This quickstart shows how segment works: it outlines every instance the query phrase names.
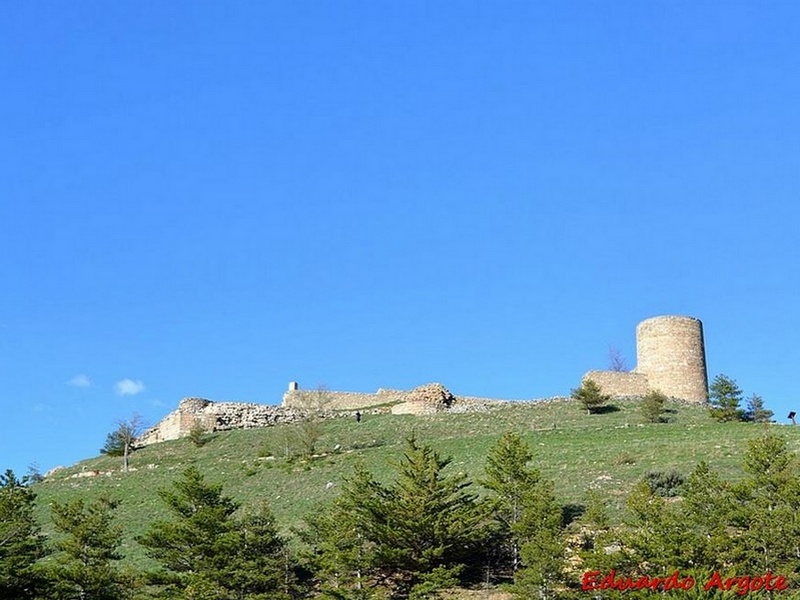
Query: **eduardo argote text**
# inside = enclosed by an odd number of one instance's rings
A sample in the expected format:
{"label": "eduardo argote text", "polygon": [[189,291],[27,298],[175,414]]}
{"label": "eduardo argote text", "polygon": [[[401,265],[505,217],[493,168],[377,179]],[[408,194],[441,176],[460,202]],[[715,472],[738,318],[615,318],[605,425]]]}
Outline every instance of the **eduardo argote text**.
{"label": "eduardo argote text", "polygon": [[600,571],[588,571],[583,574],[582,587],[583,591],[608,590],[627,591],[625,590],[683,591],[691,589],[698,585],[705,591],[710,592],[714,590],[725,591],[733,591],[740,595],[761,591],[778,592],[786,590],[789,586],[785,576],[774,574],[768,571],[761,575],[753,576],[747,575],[743,576],[723,577],[718,571],[714,571],[705,581],[697,581],[691,576],[684,576],[677,570],[667,577],[631,576],[618,575],[613,569],[606,574]]}

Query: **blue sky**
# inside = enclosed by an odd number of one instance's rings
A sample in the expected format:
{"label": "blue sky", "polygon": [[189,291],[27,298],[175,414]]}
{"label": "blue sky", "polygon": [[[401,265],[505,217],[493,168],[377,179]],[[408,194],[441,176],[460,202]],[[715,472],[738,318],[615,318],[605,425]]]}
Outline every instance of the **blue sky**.
{"label": "blue sky", "polygon": [[7,2],[0,10],[0,463],[22,473],[35,461],[42,471],[95,455],[117,420],[139,413],[154,424],[186,396],[277,404],[288,382],[362,392],[440,382],[457,394],[529,399],[569,393],[586,370],[607,367],[609,347],[617,347],[634,366],[636,322],[660,314],[692,315],[704,320],[709,376],[726,373],[748,394],[759,393],[780,418],[800,405],[795,392],[800,324],[797,235],[800,229],[800,5],[794,2],[329,2],[167,2]]}

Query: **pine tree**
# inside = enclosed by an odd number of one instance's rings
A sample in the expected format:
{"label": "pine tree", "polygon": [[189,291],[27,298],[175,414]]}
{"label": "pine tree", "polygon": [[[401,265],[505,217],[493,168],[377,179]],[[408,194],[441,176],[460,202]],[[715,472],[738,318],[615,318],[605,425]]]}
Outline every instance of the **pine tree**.
{"label": "pine tree", "polygon": [[511,530],[520,545],[520,556],[523,568],[518,571],[515,582],[515,589],[525,597],[537,595],[542,598],[548,598],[559,585],[563,576],[565,547],[561,534],[562,510],[555,497],[553,483],[548,481],[542,481],[525,496],[521,521]]}
{"label": "pine tree", "polygon": [[541,482],[541,474],[536,470],[529,466],[532,456],[530,449],[518,434],[510,432],[503,435],[488,452],[485,469],[486,477],[479,483],[494,493],[490,501],[491,514],[499,529],[499,542],[503,548],[503,555],[512,574],[520,567],[519,543],[512,531],[521,521],[527,495]]}
{"label": "pine tree", "polygon": [[664,577],[683,564],[681,536],[675,533],[682,530],[682,521],[677,509],[652,490],[646,481],[642,481],[634,487],[628,496],[626,504],[629,529],[624,532],[622,546],[630,553],[629,559],[633,561],[632,568],[647,564],[650,576]]}
{"label": "pine tree", "polygon": [[747,401],[747,407],[744,415],[744,419],[755,423],[770,423],[774,414],[773,411],[766,409],[764,402],[762,397],[754,393]]}
{"label": "pine tree", "polygon": [[46,552],[43,537],[33,515],[36,496],[34,492],[26,486],[25,480],[18,480],[10,469],[0,476],[0,597],[21,600],[38,597],[46,583],[36,564],[37,560],[45,556]]}
{"label": "pine tree", "polygon": [[343,491],[329,507],[324,507],[305,518],[306,526],[301,532],[301,538],[311,549],[305,556],[310,568],[317,575],[322,592],[334,598],[365,599],[371,597],[371,590],[376,584],[375,535],[372,525],[373,516],[380,513],[379,504],[385,501],[386,489],[375,481],[370,473],[361,466],[357,464],[354,474],[343,483]]}
{"label": "pine tree", "polygon": [[476,503],[476,496],[466,491],[471,484],[464,473],[445,475],[443,471],[453,459],[441,455],[428,445],[419,445],[412,436],[407,442],[403,460],[395,465],[398,472],[397,480],[387,490],[373,515],[373,530],[377,543],[376,560],[383,570],[393,571],[400,579],[400,590],[406,587],[413,591],[414,586],[430,581],[430,576],[442,583],[452,583],[473,554],[480,539],[483,516]]}
{"label": "pine tree", "polygon": [[570,545],[575,554],[582,562],[584,571],[595,570],[606,572],[612,568],[621,568],[616,553],[607,552],[606,548],[618,546],[619,542],[616,531],[612,530],[607,508],[608,498],[595,488],[586,490],[584,503],[585,511],[578,520],[570,524]]}
{"label": "pine tree", "polygon": [[113,524],[113,512],[118,503],[104,497],[93,503],[87,504],[81,499],[65,503],[54,502],[51,506],[55,530],[65,535],[54,544],[60,552],[56,557],[50,571],[55,581],[54,598],[61,600],[120,600],[130,598],[134,586],[131,574],[123,574],[116,564],[121,557],[118,551],[122,538],[122,528]]}
{"label": "pine tree", "polygon": [[652,390],[642,398],[641,407],[642,415],[647,423],[658,423],[664,421],[664,412],[667,399],[666,395],[656,390]]}
{"label": "pine tree", "polygon": [[683,486],[683,501],[680,505],[680,519],[683,524],[682,536],[684,543],[684,566],[690,567],[701,565],[710,570],[723,570],[734,561],[736,540],[731,536],[733,516],[737,505],[737,501],[729,484],[724,481],[702,460],[687,479]]}
{"label": "pine tree", "polygon": [[181,478],[173,484],[174,490],[161,490],[159,494],[173,514],[172,521],[156,521],[139,541],[148,549],[149,555],[161,563],[163,569],[152,575],[152,581],[162,586],[166,594],[182,594],[187,598],[215,600],[276,600],[289,597],[288,589],[292,584],[286,557],[284,542],[277,534],[271,514],[264,506],[257,512],[238,519],[233,516],[239,506],[232,498],[222,495],[222,485],[209,484],[195,467],[188,467]]}
{"label": "pine tree", "polygon": [[791,585],[796,585],[800,566],[800,479],[797,473],[797,458],[790,452],[784,439],[774,435],[768,435],[750,442],[744,461],[745,479],[735,484],[725,483],[701,461],[684,485],[682,502],[671,503],[658,496],[643,481],[627,496],[628,529],[623,532],[618,544],[620,551],[614,555],[614,567],[619,571],[633,571],[645,567],[650,575],[662,576],[678,570],[683,574],[718,571],[726,577],[739,573],[763,573],[767,571],[788,575]]}
{"label": "pine tree", "polygon": [[712,417],[719,421],[742,421],[744,414],[740,407],[743,393],[734,380],[722,374],[716,377],[709,388],[710,413]]}
{"label": "pine tree", "polygon": [[481,483],[495,494],[490,500],[491,514],[498,526],[501,544],[505,547],[509,567],[515,578],[515,590],[525,598],[535,594],[547,596],[561,579],[564,566],[564,545],[561,533],[562,510],[555,497],[553,484],[542,477],[539,471],[529,466],[532,456],[530,449],[517,433],[505,433],[489,451],[486,466],[486,477]]}
{"label": "pine tree", "polygon": [[236,547],[228,559],[226,587],[235,592],[235,597],[251,600],[278,600],[291,597],[295,585],[294,568],[290,561],[285,541],[279,534],[273,514],[264,502],[256,508],[248,511],[236,520]]}
{"label": "pine tree", "polygon": [[403,459],[394,465],[398,477],[389,485],[381,485],[365,470],[359,469],[354,477],[346,480],[342,494],[330,509],[331,518],[311,519],[306,539],[314,543],[315,563],[325,588],[333,597],[350,598],[370,597],[373,591],[382,590],[392,598],[428,597],[441,587],[455,585],[461,572],[474,558],[484,534],[484,516],[473,494],[467,491],[470,483],[464,474],[444,475],[443,470],[452,462],[427,445],[420,445],[413,437],[408,439]]}
{"label": "pine tree", "polygon": [[611,399],[610,395],[603,394],[600,385],[591,379],[585,379],[580,387],[571,391],[571,397],[579,402],[589,415],[598,408],[608,403]]}
{"label": "pine tree", "polygon": [[785,439],[772,433],[750,441],[745,457],[743,467],[747,476],[735,489],[740,508],[735,515],[735,523],[741,531],[737,563],[748,569],[793,574],[794,584],[800,569],[800,480],[797,456],[789,450]]}

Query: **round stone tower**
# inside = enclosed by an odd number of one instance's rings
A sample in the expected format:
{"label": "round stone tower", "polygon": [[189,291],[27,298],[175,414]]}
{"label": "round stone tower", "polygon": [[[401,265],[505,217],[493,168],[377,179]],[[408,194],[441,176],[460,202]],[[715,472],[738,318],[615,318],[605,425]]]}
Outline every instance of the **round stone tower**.
{"label": "round stone tower", "polygon": [[699,319],[683,316],[659,316],[642,321],[637,327],[637,364],[636,371],[647,376],[649,390],[659,390],[668,396],[704,404],[708,399],[708,385],[702,324]]}

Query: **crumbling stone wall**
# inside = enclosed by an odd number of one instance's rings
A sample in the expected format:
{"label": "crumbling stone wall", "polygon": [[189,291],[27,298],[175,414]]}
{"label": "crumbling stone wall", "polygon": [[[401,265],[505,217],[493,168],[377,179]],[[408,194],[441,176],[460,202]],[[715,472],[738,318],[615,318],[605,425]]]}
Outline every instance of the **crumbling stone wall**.
{"label": "crumbling stone wall", "polygon": [[276,424],[297,422],[305,417],[304,412],[294,408],[251,403],[217,402],[199,398],[185,398],[180,403],[178,409],[172,412],[155,426],[146,431],[137,441],[138,445],[142,446],[169,440],[178,439],[187,435],[197,423],[208,431],[220,431],[234,429],[245,429],[270,426]]}
{"label": "crumbling stone wall", "polygon": [[383,404],[389,404],[403,401],[404,391],[380,388],[375,394],[366,393],[334,391],[318,389],[312,389],[308,390],[300,389],[296,382],[292,382],[289,389],[284,393],[281,405],[285,407],[306,408],[310,403],[317,404],[319,399],[314,397],[325,395],[324,408],[331,410],[355,410]]}
{"label": "crumbling stone wall", "polygon": [[283,397],[282,406],[306,409],[312,407],[319,408],[323,407],[328,410],[354,410],[390,404],[392,414],[430,414],[453,407],[458,399],[440,383],[431,383],[406,391],[381,388],[374,394],[350,392],[331,391],[322,389],[302,390],[296,382],[291,382]]}
{"label": "crumbling stone wall", "polygon": [[603,392],[614,397],[643,396],[647,394],[649,390],[648,379],[644,373],[632,372],[601,371],[588,371],[582,380],[591,379],[600,386]]}
{"label": "crumbling stone wall", "polygon": [[191,397],[181,400],[177,409],[169,414],[156,425],[144,433],[137,441],[140,446],[177,439],[188,435],[193,426],[198,423],[208,431],[252,428],[299,422],[313,412],[315,417],[326,419],[340,417],[352,418],[356,412],[375,414],[391,412],[395,414],[431,414],[444,411],[463,412],[486,409],[488,405],[505,401],[482,398],[461,398],[455,396],[441,384],[434,383],[421,386],[409,391],[380,389],[374,394],[317,390],[303,390],[293,381],[284,395],[283,403],[279,406],[236,402],[213,402],[207,399]]}

